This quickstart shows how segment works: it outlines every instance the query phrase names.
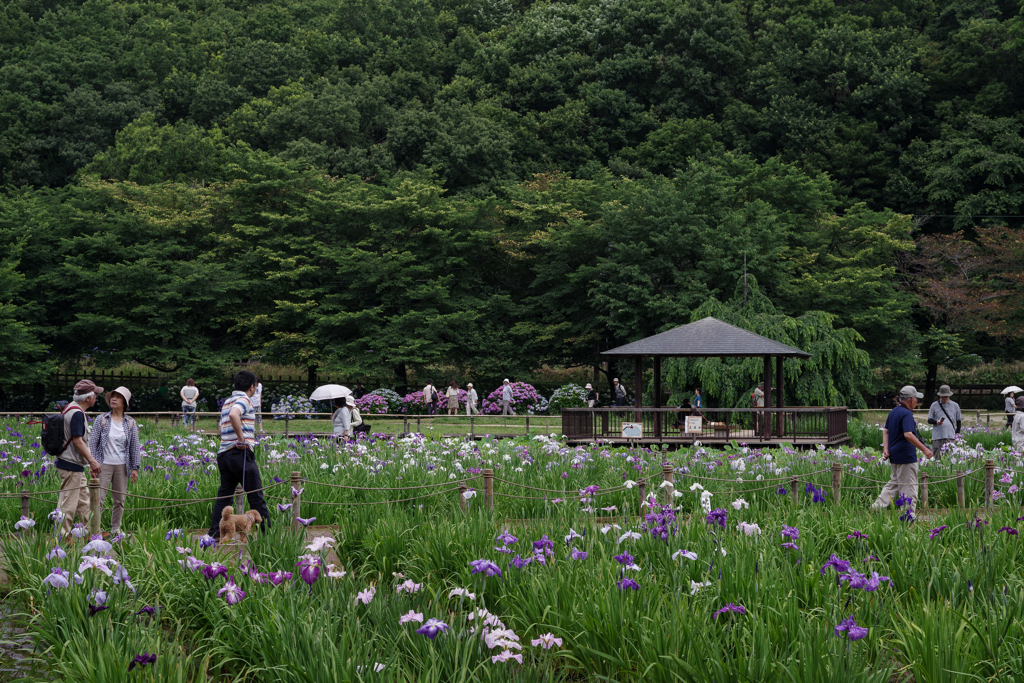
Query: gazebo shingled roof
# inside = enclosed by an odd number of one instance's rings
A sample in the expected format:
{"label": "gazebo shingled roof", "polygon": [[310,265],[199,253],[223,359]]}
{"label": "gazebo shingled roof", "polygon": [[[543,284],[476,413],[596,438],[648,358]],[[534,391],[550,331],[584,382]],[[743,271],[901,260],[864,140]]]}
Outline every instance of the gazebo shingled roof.
{"label": "gazebo shingled roof", "polygon": [[601,355],[633,357],[645,356],[678,357],[742,357],[765,356],[809,358],[811,354],[711,317],[702,319],[604,352]]}

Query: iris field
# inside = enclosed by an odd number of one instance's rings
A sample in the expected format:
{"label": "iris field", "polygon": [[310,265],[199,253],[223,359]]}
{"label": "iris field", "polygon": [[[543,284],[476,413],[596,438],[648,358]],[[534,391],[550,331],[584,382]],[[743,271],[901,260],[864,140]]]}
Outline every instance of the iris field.
{"label": "iris field", "polygon": [[[392,436],[340,446],[328,441],[268,438],[258,448],[272,525],[247,545],[212,545],[202,535],[218,481],[210,438],[155,431],[146,440],[144,470],[124,515],[128,537],[55,543],[53,509],[58,479],[23,426],[7,423],[0,446],[0,493],[16,493],[24,482],[34,493],[30,519],[21,520],[19,497],[0,498],[9,609],[34,637],[35,662],[20,675],[41,680],[280,681],[922,681],[1013,680],[1024,663],[1019,492],[1020,453],[998,443],[999,433],[974,432],[943,461],[922,467],[931,477],[930,510],[909,514],[907,504],[876,515],[866,512],[888,470],[872,447],[812,451],[690,448],[672,452],[567,446],[548,436],[477,443]],[[981,513],[983,460],[996,460],[998,500],[992,513]],[[301,515],[311,525],[302,533],[291,528],[291,471],[302,472]],[[494,511],[484,509],[481,469],[494,469]],[[967,511],[955,507],[955,471],[966,470]],[[841,503],[834,505],[831,464],[843,464]],[[664,463],[674,465],[675,486],[661,486]],[[798,501],[793,503],[791,477],[798,477]],[[463,511],[457,486],[468,486]],[[641,506],[640,483],[646,483],[647,504]]]}

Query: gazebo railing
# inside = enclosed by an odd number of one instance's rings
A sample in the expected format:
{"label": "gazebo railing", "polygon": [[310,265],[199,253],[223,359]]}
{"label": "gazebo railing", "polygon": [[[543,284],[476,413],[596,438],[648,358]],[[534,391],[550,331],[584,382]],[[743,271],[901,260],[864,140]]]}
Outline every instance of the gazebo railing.
{"label": "gazebo railing", "polygon": [[[802,407],[734,409],[705,408],[687,413],[675,408],[660,408],[623,406],[607,408],[575,408],[562,410],[562,429],[565,436],[571,439],[607,439],[622,438],[623,423],[640,423],[642,436],[636,438],[673,441],[706,440],[792,441],[807,440],[824,443],[837,443],[847,439],[847,407]],[[686,415],[702,417],[700,431],[687,433],[684,428]]]}

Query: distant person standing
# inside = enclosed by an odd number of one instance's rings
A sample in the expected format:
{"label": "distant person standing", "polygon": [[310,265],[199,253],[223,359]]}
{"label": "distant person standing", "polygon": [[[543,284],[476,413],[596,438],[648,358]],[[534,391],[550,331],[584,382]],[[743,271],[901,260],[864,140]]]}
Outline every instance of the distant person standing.
{"label": "distant person standing", "polygon": [[695,395],[694,399],[692,403],[693,408],[700,409],[704,407],[703,403],[702,388],[695,388]]}
{"label": "distant person standing", "polygon": [[1017,398],[1015,402],[1016,411],[1011,431],[1012,442],[1014,449],[1024,449],[1024,396]]}
{"label": "distant person standing", "polygon": [[356,400],[360,399],[365,396],[367,392],[362,383],[361,380],[357,380],[355,387],[353,391],[353,395]]}
{"label": "distant person standing", "polygon": [[220,483],[213,511],[209,535],[219,540],[221,516],[224,508],[230,504],[236,488],[240,483],[247,494],[249,507],[257,511],[264,521],[260,522],[261,529],[270,524],[270,514],[262,494],[263,487],[259,468],[255,460],[255,416],[251,398],[256,389],[257,379],[251,371],[239,371],[233,381],[233,393],[223,403],[219,422],[221,439],[220,447],[217,457],[217,463],[220,474]]}
{"label": "distant person standing", "polygon": [[511,406],[513,401],[513,391],[509,381],[506,377],[503,382],[503,386],[501,390],[501,398],[500,402],[502,409],[502,415],[515,415],[515,413]]}
{"label": "distant person standing", "polygon": [[446,391],[447,407],[449,416],[456,415],[458,411],[459,397],[459,388],[457,383],[453,380]]}
{"label": "distant person standing", "polygon": [[879,511],[885,508],[901,494],[911,498],[908,510],[913,513],[918,497],[918,475],[919,467],[916,453],[919,449],[926,458],[933,458],[933,452],[922,443],[918,436],[913,411],[922,395],[913,386],[907,385],[902,388],[899,395],[899,404],[891,410],[882,431],[883,459],[889,460],[891,469],[891,478],[883,487],[878,497],[871,507],[872,510]]}
{"label": "distant person standing", "polygon": [[1004,400],[1004,412],[1006,413],[1007,429],[1011,429],[1015,418],[1016,409],[1015,398],[1015,392],[1010,391],[1006,396]]}
{"label": "distant person standing", "polygon": [[[751,396],[753,408],[764,408],[764,400],[765,395],[764,390],[764,383],[760,382],[754,390]],[[763,429],[763,415],[759,414],[755,414],[756,429],[756,433],[760,435]]]}
{"label": "distant person standing", "polygon": [[132,417],[126,414],[132,394],[126,387],[120,386],[108,394],[106,401],[111,410],[94,421],[90,442],[90,449],[102,467],[99,478],[100,486],[100,515],[108,493],[112,494],[113,504],[111,515],[111,533],[116,534],[120,531],[128,483],[137,482],[141,456],[138,425]]}
{"label": "distant person standing", "polygon": [[613,384],[614,406],[625,406],[626,404],[627,393],[624,387],[619,382],[618,378],[613,378]]}
{"label": "distant person standing", "polygon": [[472,383],[467,383],[466,408],[466,415],[471,416],[479,414],[479,411],[477,407],[478,395]]}
{"label": "distant person standing", "polygon": [[257,376],[256,390],[252,397],[252,403],[255,417],[254,428],[260,432],[263,433],[262,422],[262,395],[263,387],[258,377]]}
{"label": "distant person standing", "polygon": [[592,384],[588,383],[585,387],[587,391],[586,397],[587,403],[589,408],[593,408],[596,406],[599,399],[599,395],[597,391],[593,388]]}
{"label": "distant person standing", "polygon": [[64,419],[64,436],[67,442],[64,449],[54,462],[61,480],[58,505],[64,515],[63,528],[65,532],[70,532],[73,527],[76,512],[83,523],[87,523],[90,506],[89,494],[86,485],[85,467],[89,467],[92,477],[100,477],[102,466],[92,453],[88,445],[90,431],[84,411],[95,405],[98,396],[105,390],[89,380],[82,380],[75,384],[72,400],[62,412]]}
{"label": "distant person standing", "polygon": [[961,430],[962,422],[961,408],[957,403],[949,400],[953,393],[949,385],[942,385],[938,392],[939,399],[931,404],[927,421],[933,427],[932,431],[931,446],[935,458],[939,458],[944,448],[954,441]]}
{"label": "distant person standing", "polygon": [[199,395],[199,391],[193,379],[189,378],[180,392],[182,400],[182,425],[195,427],[195,419],[194,415],[197,409],[197,402]]}
{"label": "distant person standing", "polygon": [[[334,404],[336,408],[332,416],[332,430],[334,435],[344,438],[348,438],[352,436],[352,418],[350,406],[347,399],[350,397],[334,398]],[[354,402],[350,405],[354,406]]]}
{"label": "distant person standing", "polygon": [[427,409],[427,413],[430,415],[435,415],[437,411],[438,401],[438,392],[432,383],[428,382],[423,391],[424,402],[425,402]]}

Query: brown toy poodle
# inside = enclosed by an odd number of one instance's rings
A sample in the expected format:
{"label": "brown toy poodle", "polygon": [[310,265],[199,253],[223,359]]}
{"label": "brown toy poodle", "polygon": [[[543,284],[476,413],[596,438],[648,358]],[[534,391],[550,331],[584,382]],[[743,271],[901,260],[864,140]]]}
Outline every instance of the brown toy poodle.
{"label": "brown toy poodle", "polygon": [[262,521],[261,515],[255,510],[248,510],[244,515],[235,515],[233,506],[226,506],[223,510],[222,517],[220,524],[220,540],[222,543],[232,539],[237,534],[243,543],[247,541],[248,535],[252,529],[253,525]]}

